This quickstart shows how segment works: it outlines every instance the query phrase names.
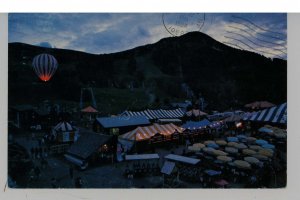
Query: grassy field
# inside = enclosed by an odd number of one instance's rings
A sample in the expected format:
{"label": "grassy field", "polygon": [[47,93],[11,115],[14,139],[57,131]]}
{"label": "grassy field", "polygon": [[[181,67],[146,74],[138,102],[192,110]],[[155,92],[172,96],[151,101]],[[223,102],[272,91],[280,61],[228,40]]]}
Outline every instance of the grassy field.
{"label": "grassy field", "polygon": [[94,89],[95,97],[97,102],[97,106],[99,111],[104,114],[118,114],[122,112],[127,109],[131,109],[136,110],[145,108],[148,104],[148,98],[144,91],[141,89],[135,89],[131,91],[131,90],[127,89],[105,88],[96,88],[98,89]]}

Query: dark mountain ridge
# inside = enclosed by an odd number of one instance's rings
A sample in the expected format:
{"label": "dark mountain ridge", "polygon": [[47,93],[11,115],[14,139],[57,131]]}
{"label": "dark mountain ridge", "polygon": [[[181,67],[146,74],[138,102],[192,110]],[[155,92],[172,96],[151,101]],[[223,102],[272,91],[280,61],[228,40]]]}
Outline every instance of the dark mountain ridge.
{"label": "dark mountain ridge", "polygon": [[[100,90],[110,88],[127,91],[130,97],[132,90],[141,90],[148,97],[150,93],[155,96],[155,102],[162,104],[167,102],[185,99],[187,94],[182,88],[183,83],[188,86],[194,95],[194,99],[201,95],[208,104],[208,109],[217,109],[222,110],[241,106],[252,101],[261,100],[266,100],[276,103],[281,103],[287,100],[287,64],[286,60],[267,58],[261,55],[251,52],[237,49],[227,46],[200,32],[192,32],[179,37],[164,38],[156,43],[142,46],[116,53],[96,55],[72,50],[39,47],[20,43],[9,43],[9,104],[30,102],[34,99],[57,99],[78,102],[80,97],[80,88],[84,86],[89,85]],[[31,65],[33,57],[41,53],[48,53],[52,55],[58,60],[59,66],[57,72],[49,82],[41,83],[33,72]],[[153,102],[149,100],[144,107],[153,106]],[[134,106],[130,109],[140,109]],[[101,96],[97,97],[101,102]]]}

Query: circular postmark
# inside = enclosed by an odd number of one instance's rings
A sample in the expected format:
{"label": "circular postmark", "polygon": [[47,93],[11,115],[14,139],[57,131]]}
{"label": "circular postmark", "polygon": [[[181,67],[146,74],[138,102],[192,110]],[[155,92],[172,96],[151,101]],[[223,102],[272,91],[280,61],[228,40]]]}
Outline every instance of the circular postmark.
{"label": "circular postmark", "polygon": [[164,26],[168,33],[172,35],[173,36],[180,36],[189,32],[196,31],[201,31],[205,23],[205,13],[164,13],[166,14],[162,14],[162,21]]}

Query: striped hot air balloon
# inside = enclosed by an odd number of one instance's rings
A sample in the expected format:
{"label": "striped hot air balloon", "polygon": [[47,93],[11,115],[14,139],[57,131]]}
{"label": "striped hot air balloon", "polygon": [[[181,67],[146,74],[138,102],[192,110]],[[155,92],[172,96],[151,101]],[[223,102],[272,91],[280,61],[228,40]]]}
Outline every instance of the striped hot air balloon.
{"label": "striped hot air balloon", "polygon": [[37,75],[41,80],[46,82],[49,81],[54,74],[57,69],[58,65],[57,61],[54,56],[47,54],[40,54],[34,57],[32,65],[34,70]]}

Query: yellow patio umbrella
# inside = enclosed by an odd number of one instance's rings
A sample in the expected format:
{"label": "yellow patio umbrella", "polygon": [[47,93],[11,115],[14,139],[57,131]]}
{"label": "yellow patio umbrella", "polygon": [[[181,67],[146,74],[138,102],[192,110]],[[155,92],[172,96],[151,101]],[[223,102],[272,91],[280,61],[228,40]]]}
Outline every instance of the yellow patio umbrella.
{"label": "yellow patio umbrella", "polygon": [[207,145],[211,143],[215,143],[215,141],[209,140],[208,140],[203,143],[206,145]]}
{"label": "yellow patio umbrella", "polygon": [[217,144],[221,146],[223,146],[227,145],[227,142],[224,140],[217,140],[216,143]]}
{"label": "yellow patio umbrella", "polygon": [[249,148],[253,150],[258,151],[263,149],[261,146],[257,145],[249,145]]}
{"label": "yellow patio umbrella", "polygon": [[217,159],[224,162],[231,162],[232,160],[233,159],[227,156],[217,156]]}
{"label": "yellow patio umbrella", "polygon": [[261,151],[260,149],[258,153],[261,155],[269,157],[272,157],[274,152],[272,150],[268,149],[262,149]]}
{"label": "yellow patio umbrella", "polygon": [[253,155],[257,153],[256,151],[249,149],[243,149],[242,152],[243,154],[248,155]]}
{"label": "yellow patio umbrella", "polygon": [[245,144],[241,143],[237,143],[234,147],[238,149],[246,149],[247,147]]}
{"label": "yellow patio umbrella", "polygon": [[254,137],[247,137],[246,139],[248,143],[251,143],[256,141],[258,139]]}
{"label": "yellow patio umbrella", "polygon": [[260,160],[264,161],[268,160],[268,157],[260,154],[256,154],[252,156]]}
{"label": "yellow patio umbrella", "polygon": [[244,160],[252,164],[259,164],[260,162],[257,158],[253,157],[244,157]]}
{"label": "yellow patio umbrella", "polygon": [[198,148],[202,148],[201,149],[205,147],[205,145],[201,143],[194,143],[193,146]]}
{"label": "yellow patio umbrella", "polygon": [[188,149],[189,151],[198,152],[202,149],[201,148],[194,146],[188,146]]}
{"label": "yellow patio umbrella", "polygon": [[239,144],[235,142],[229,142],[228,141],[227,146],[231,147],[235,147],[235,145]]}
{"label": "yellow patio umbrella", "polygon": [[227,152],[233,154],[238,153],[238,149],[237,149],[233,147],[225,147],[225,152]]}
{"label": "yellow patio umbrella", "polygon": [[213,154],[213,151],[216,150],[210,147],[205,147],[202,149],[205,153],[212,154]]}
{"label": "yellow patio umbrella", "polygon": [[282,138],[282,139],[287,137],[288,136],[284,133],[274,133],[274,136],[277,138]]}
{"label": "yellow patio umbrella", "polygon": [[250,169],[251,167],[250,163],[246,161],[242,160],[236,160],[232,163],[234,163],[236,167],[243,169]]}
{"label": "yellow patio umbrella", "polygon": [[225,152],[220,150],[213,150],[213,154],[216,156],[225,156],[229,154]]}

